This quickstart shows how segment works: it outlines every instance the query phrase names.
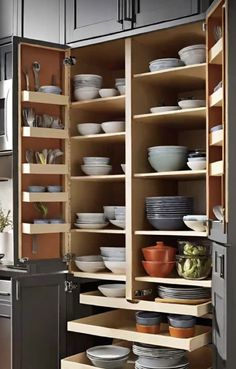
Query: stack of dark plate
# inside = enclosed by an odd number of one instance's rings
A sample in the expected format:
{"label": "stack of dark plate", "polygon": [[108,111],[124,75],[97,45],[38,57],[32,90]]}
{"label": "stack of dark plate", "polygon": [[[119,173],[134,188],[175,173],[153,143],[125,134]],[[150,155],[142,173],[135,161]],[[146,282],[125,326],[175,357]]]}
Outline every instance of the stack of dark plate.
{"label": "stack of dark plate", "polygon": [[174,286],[170,287],[162,285],[159,285],[157,288],[159,297],[163,298],[164,299],[168,299],[189,300],[207,300],[211,298],[211,290],[207,288],[201,287],[200,287]]}
{"label": "stack of dark plate", "polygon": [[185,351],[183,350],[171,348],[150,345],[138,343],[133,343],[133,353],[139,357],[135,364],[135,369],[159,369],[164,368],[177,369],[185,369],[189,368],[189,364],[188,360],[185,356]]}
{"label": "stack of dark plate", "polygon": [[155,229],[164,230],[180,230],[185,229],[185,225],[183,221],[183,216],[188,215],[193,213],[193,198],[184,196],[160,196],[156,197],[146,197],[146,206],[147,218],[149,222]]}

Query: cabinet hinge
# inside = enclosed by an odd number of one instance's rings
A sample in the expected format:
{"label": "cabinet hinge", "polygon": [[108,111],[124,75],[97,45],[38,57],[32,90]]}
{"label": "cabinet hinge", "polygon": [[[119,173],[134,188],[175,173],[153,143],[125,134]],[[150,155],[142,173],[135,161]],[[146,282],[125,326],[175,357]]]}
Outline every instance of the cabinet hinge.
{"label": "cabinet hinge", "polygon": [[68,253],[64,255],[63,258],[63,262],[69,263],[74,260],[75,256],[75,254],[69,253]]}
{"label": "cabinet hinge", "polygon": [[76,289],[78,288],[78,285],[75,283],[71,281],[65,281],[65,292],[71,293]]}
{"label": "cabinet hinge", "polygon": [[77,62],[77,61],[76,57],[70,56],[72,57],[67,57],[63,60],[63,64],[66,66],[72,66],[76,64]]}
{"label": "cabinet hinge", "polygon": [[208,23],[204,22],[202,24],[202,31],[205,32],[207,31],[207,24]]}

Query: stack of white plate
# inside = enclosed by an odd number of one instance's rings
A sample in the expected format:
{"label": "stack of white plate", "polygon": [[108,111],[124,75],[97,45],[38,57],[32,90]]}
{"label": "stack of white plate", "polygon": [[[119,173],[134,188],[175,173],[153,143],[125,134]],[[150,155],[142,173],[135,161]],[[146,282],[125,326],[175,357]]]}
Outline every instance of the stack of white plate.
{"label": "stack of white plate", "polygon": [[78,74],[73,77],[74,95],[75,100],[80,100],[80,101],[92,99],[97,98],[99,94],[99,89],[101,89],[103,78],[102,80],[102,76],[98,75],[90,74]]}
{"label": "stack of white plate", "polygon": [[86,229],[101,229],[107,226],[108,224],[105,219],[104,213],[76,213],[76,221],[74,224],[77,228]]}
{"label": "stack of white plate", "polygon": [[105,265],[107,269],[108,269],[115,274],[125,274],[126,270],[126,261],[125,248],[123,247],[100,247],[101,255],[103,259]]}
{"label": "stack of white plate", "polygon": [[184,65],[184,64],[180,59],[176,58],[161,58],[151,61],[149,64],[149,68],[151,72],[153,72],[165,69],[179,67]]}
{"label": "stack of white plate", "polygon": [[110,219],[110,223],[118,227],[123,229],[125,228],[125,224],[126,216],[125,217],[126,207],[124,206],[116,206],[115,209],[115,219]]}
{"label": "stack of white plate", "polygon": [[110,164],[109,166],[110,158],[106,157],[83,157],[84,165],[81,165],[81,170],[87,175],[106,175],[110,173],[112,169],[112,167]]}
{"label": "stack of white plate", "polygon": [[124,347],[117,346],[111,345],[106,345],[102,346],[97,346],[90,348],[86,351],[87,356],[94,366],[106,369],[119,369],[123,367],[127,360],[129,356],[130,351],[128,348]]}

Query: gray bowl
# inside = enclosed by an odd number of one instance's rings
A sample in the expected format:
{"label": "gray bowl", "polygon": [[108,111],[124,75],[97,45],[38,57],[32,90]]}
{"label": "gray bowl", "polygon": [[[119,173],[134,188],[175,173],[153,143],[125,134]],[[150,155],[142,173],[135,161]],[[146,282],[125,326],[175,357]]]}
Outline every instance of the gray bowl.
{"label": "gray bowl", "polygon": [[62,186],[56,185],[50,185],[48,186],[47,187],[47,191],[50,192],[62,192]]}
{"label": "gray bowl", "polygon": [[186,315],[179,315],[172,314],[168,315],[169,324],[173,327],[178,328],[189,328],[193,327],[196,323],[196,318],[192,316]]}
{"label": "gray bowl", "polygon": [[156,229],[163,230],[182,230],[186,228],[184,223],[183,220],[184,219],[176,218],[159,218],[157,219],[148,219],[149,223]]}
{"label": "gray bowl", "polygon": [[186,165],[187,159],[187,154],[183,152],[175,152],[173,153],[157,153],[149,154],[148,160],[152,168],[158,172],[173,171],[183,170]]}
{"label": "gray bowl", "polygon": [[49,220],[47,219],[34,219],[33,223],[34,221],[34,224],[49,224]]}
{"label": "gray bowl", "polygon": [[125,357],[120,359],[105,360],[105,359],[96,358],[87,354],[87,356],[94,366],[97,367],[107,369],[118,369],[122,368],[128,359],[128,356]]}
{"label": "gray bowl", "polygon": [[160,324],[162,319],[161,314],[154,312],[138,311],[140,312],[136,312],[135,317],[136,315],[136,323],[138,324],[151,326],[154,325],[158,325]]}
{"label": "gray bowl", "polygon": [[140,356],[138,359],[138,365],[139,363],[142,367],[149,368],[171,368],[175,366],[176,365],[180,364],[185,354],[186,353],[177,353],[176,355],[163,357],[148,357]]}
{"label": "gray bowl", "polygon": [[44,192],[46,191],[46,187],[42,186],[28,186],[28,192],[34,192],[32,193],[39,192]]}

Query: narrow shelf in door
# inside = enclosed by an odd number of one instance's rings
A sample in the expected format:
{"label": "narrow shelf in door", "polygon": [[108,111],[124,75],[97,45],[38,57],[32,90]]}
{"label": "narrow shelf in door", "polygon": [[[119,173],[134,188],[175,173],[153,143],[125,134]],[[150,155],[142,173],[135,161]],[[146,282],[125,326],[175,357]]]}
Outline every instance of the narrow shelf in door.
{"label": "narrow shelf in door", "polygon": [[72,271],[72,272],[75,277],[86,278],[95,279],[99,280],[99,279],[103,280],[120,281],[126,281],[126,276],[124,275],[115,274],[110,272],[107,272],[91,273],[79,271],[78,270],[76,271]]}
{"label": "narrow shelf in door", "polygon": [[199,107],[201,108],[187,109],[183,109],[174,111],[170,111],[158,113],[153,113],[134,115],[133,120],[136,124],[136,122],[156,124],[162,126],[169,127],[167,128],[184,129],[182,128],[189,129],[204,128],[206,125],[206,107]]}
{"label": "narrow shelf in door", "polygon": [[111,311],[68,322],[68,330],[74,332],[88,334],[110,338],[121,340],[124,340],[157,345],[164,346],[191,351],[195,350],[211,342],[211,328],[206,326],[196,326],[195,332],[195,336],[190,338],[177,338],[169,336],[168,325],[166,324],[161,324],[161,332],[158,334],[141,333],[136,331],[135,314],[133,311],[123,310],[114,310]]}
{"label": "narrow shelf in door", "polygon": [[134,79],[155,84],[158,84],[158,87],[162,86],[163,87],[167,87],[171,86],[172,88],[177,87],[183,91],[184,89],[189,90],[189,86],[191,86],[191,90],[204,88],[206,76],[206,63],[197,64],[175,68],[167,69],[154,72],[148,72],[134,75]]}
{"label": "narrow shelf in door", "polygon": [[137,300],[127,301],[126,298],[108,297],[104,296],[98,291],[80,293],[80,303],[95,306],[100,306],[114,308],[133,310],[153,311],[165,313],[170,313],[191,315],[199,317],[205,315],[209,313],[211,309],[211,302],[204,303],[197,305],[192,305],[172,303],[158,303],[154,301]]}
{"label": "narrow shelf in door", "polygon": [[162,278],[158,277],[144,276],[140,276],[135,278],[136,281],[145,282],[155,283],[164,284],[184,285],[193,286],[198,286],[202,287],[211,288],[212,284],[212,282],[210,279],[200,280],[190,280],[182,278],[176,277]]}
{"label": "narrow shelf in door", "polygon": [[57,192],[53,193],[49,192],[28,192],[24,191],[22,194],[22,201],[25,202],[64,202],[68,201],[68,193],[64,192]]}
{"label": "narrow shelf in door", "polygon": [[99,112],[124,113],[125,109],[125,97],[123,94],[122,96],[118,96],[105,98],[99,98],[91,100],[82,101],[76,102],[72,102],[71,107],[73,109],[87,110],[91,112]]}
{"label": "narrow shelf in door", "polygon": [[181,171],[162,172],[148,173],[138,173],[134,174],[134,178],[153,179],[160,178],[177,180],[179,179],[184,180],[201,179],[206,177],[206,170],[185,170]]}
{"label": "narrow shelf in door", "polygon": [[22,166],[22,173],[25,174],[46,174],[50,175],[55,174],[59,174],[63,175],[64,174],[68,174],[68,166],[64,164],[48,164],[42,165],[44,164],[33,164],[23,163]]}
{"label": "narrow shelf in door", "polygon": [[70,232],[75,233],[93,233],[110,234],[124,234],[126,233],[124,229],[112,229],[108,228],[102,229],[82,229],[74,228],[70,230],[72,231]]}
{"label": "narrow shelf in door", "polygon": [[22,136],[25,137],[44,138],[67,139],[69,137],[68,130],[62,129],[45,128],[37,127],[22,127]]}
{"label": "narrow shelf in door", "polygon": [[112,175],[107,175],[89,176],[84,176],[86,175],[80,176],[73,176],[72,175],[71,180],[75,181],[92,182],[120,182],[125,181],[125,174],[116,174],[114,175],[110,174]]}
{"label": "narrow shelf in door", "polygon": [[22,233],[27,234],[39,234],[58,233],[62,233],[69,232],[70,226],[71,225],[67,223],[55,224],[37,224],[27,223],[23,223],[22,226]]}
{"label": "narrow shelf in door", "polygon": [[223,88],[220,88],[212,94],[210,96],[210,107],[222,107],[223,99]]}
{"label": "narrow shelf in door", "polygon": [[47,93],[31,91],[22,91],[22,102],[26,102],[39,103],[45,104],[64,105],[68,105],[69,103],[69,96],[62,95],[56,94]]}
{"label": "narrow shelf in door", "polygon": [[209,136],[209,140],[210,146],[222,146],[223,142],[223,129],[213,132],[211,132]]}
{"label": "narrow shelf in door", "polygon": [[165,236],[178,236],[195,237],[207,237],[207,232],[199,232],[187,230],[185,231],[177,231],[155,230],[137,230],[133,233],[135,233],[135,235],[153,235],[160,236],[158,235]]}
{"label": "narrow shelf in door", "polygon": [[71,137],[72,140],[83,141],[90,141],[102,142],[106,143],[107,142],[111,143],[112,142],[124,142],[125,140],[125,132],[117,132],[115,133],[104,133],[92,135],[82,136],[75,136]]}
{"label": "narrow shelf in door", "polygon": [[216,43],[209,51],[209,63],[211,64],[215,64],[222,65],[223,55],[223,38],[220,38]]}
{"label": "narrow shelf in door", "polygon": [[209,174],[212,176],[222,176],[224,172],[223,169],[223,161],[221,160],[222,161],[218,161],[216,162],[210,163],[210,167]]}

